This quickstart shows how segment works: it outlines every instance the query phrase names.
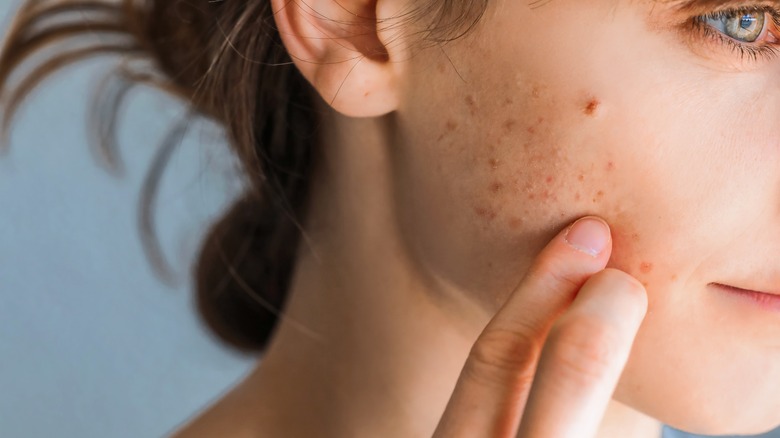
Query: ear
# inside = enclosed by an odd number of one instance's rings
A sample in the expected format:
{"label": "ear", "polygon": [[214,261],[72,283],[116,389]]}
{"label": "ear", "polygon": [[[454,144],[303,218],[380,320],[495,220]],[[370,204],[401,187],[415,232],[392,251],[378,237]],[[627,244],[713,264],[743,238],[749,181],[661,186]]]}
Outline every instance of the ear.
{"label": "ear", "polygon": [[406,48],[402,38],[397,38],[398,27],[387,25],[387,21],[399,8],[399,0],[271,0],[277,27],[284,45],[297,67],[318,92],[323,99],[339,112],[351,117],[371,117],[383,115],[396,110],[399,100],[397,85],[402,64],[397,60],[404,57]]}

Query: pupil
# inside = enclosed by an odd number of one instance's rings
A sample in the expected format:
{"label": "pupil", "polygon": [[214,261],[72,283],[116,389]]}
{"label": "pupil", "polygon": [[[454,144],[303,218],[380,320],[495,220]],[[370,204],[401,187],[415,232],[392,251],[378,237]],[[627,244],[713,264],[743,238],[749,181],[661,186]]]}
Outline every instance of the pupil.
{"label": "pupil", "polygon": [[743,29],[750,29],[757,19],[754,17],[750,15],[742,15],[740,23],[740,27]]}

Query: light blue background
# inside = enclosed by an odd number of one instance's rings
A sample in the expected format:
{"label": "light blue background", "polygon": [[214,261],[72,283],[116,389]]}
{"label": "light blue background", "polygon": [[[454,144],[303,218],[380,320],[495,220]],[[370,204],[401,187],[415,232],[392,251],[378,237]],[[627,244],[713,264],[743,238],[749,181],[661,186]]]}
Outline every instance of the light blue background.
{"label": "light blue background", "polygon": [[[153,277],[141,248],[136,223],[137,203],[143,176],[163,135],[183,112],[176,102],[144,87],[132,92],[120,117],[119,139],[127,173],[119,180],[100,169],[88,149],[86,135],[86,104],[93,85],[110,64],[108,58],[97,58],[60,73],[36,91],[17,116],[9,155],[0,158],[0,437],[157,437],[165,435],[212,401],[247,372],[255,359],[237,355],[218,345],[198,323],[190,291],[189,267],[205,228],[237,192],[238,184],[217,129],[203,122],[192,127],[167,166],[157,201],[157,228],[169,260],[174,264],[180,285],[168,288]],[[11,9],[10,0],[0,0],[0,29],[5,30]],[[688,436],[666,429],[666,436]]]}

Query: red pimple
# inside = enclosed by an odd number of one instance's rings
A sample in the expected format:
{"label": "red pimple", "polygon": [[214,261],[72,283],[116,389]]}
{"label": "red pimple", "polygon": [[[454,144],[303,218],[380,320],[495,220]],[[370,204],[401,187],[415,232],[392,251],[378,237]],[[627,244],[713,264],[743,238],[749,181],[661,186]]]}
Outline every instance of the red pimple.
{"label": "red pimple", "polygon": [[579,182],[580,181],[583,181],[584,179],[584,175],[580,174],[578,177]]}
{"label": "red pimple", "polygon": [[586,115],[593,115],[600,105],[600,103],[597,99],[593,98],[592,97],[587,103],[583,110]]}
{"label": "red pimple", "polygon": [[546,182],[548,183],[552,183],[554,179],[553,176],[547,176],[546,178]]}
{"label": "red pimple", "polygon": [[531,126],[528,126],[527,129],[526,129],[529,134],[535,134],[536,130],[535,127]]}
{"label": "red pimple", "polygon": [[522,225],[523,221],[521,218],[516,217],[509,219],[509,224],[510,228],[515,229],[517,229]]}
{"label": "red pimple", "polygon": [[649,273],[653,268],[653,264],[649,262],[642,262],[640,265],[640,271],[643,273]]}
{"label": "red pimple", "polygon": [[611,161],[610,160],[607,164],[607,170],[610,171],[614,169],[615,167],[614,163]]}

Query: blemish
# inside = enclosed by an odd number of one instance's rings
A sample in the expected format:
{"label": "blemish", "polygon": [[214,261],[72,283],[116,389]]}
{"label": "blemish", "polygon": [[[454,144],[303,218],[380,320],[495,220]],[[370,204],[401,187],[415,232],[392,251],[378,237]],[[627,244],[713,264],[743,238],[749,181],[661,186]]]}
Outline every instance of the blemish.
{"label": "blemish", "polygon": [[653,264],[649,262],[642,262],[640,265],[640,271],[645,274],[651,272],[653,268]]}
{"label": "blemish", "polygon": [[529,195],[528,199],[534,200],[535,199],[535,195],[533,193]]}
{"label": "blemish", "polygon": [[532,126],[528,126],[527,128],[527,132],[530,134],[535,134],[536,130],[536,128]]}
{"label": "blemish", "polygon": [[639,241],[639,234],[637,233],[632,233],[631,237],[633,241]]}
{"label": "blemish", "polygon": [[492,220],[496,217],[496,213],[493,209],[479,206],[478,206],[473,209],[478,216],[483,217],[490,221],[491,220]]}
{"label": "blemish", "polygon": [[547,176],[546,178],[546,182],[548,183],[552,183],[554,180],[553,176]]}
{"label": "blemish", "polygon": [[498,168],[500,162],[499,160],[495,158],[492,158],[488,160],[488,162],[492,169],[494,170]]}
{"label": "blemish", "polygon": [[453,131],[457,129],[458,125],[458,123],[453,120],[448,120],[445,126],[448,131]]}
{"label": "blemish", "polygon": [[581,181],[585,180],[584,179],[584,175],[583,174],[579,174],[578,176],[578,180]]}
{"label": "blemish", "polygon": [[537,123],[540,124],[545,120],[543,116],[542,118],[541,116],[537,118]]}
{"label": "blemish", "polygon": [[446,69],[446,66],[444,62],[438,64],[437,68],[440,73],[444,73]]}
{"label": "blemish", "polygon": [[522,219],[518,217],[514,217],[509,220],[509,227],[513,229],[517,229],[521,227],[523,223]]}
{"label": "blemish", "polygon": [[601,190],[600,189],[597,193],[597,197],[602,197],[604,194],[605,193]]}
{"label": "blemish", "polygon": [[576,193],[575,196],[575,200],[578,201],[582,198],[581,197],[580,193]]}
{"label": "blemish", "polygon": [[534,98],[536,98],[540,97],[541,93],[541,87],[538,85],[534,85],[532,89],[532,93],[531,93]]}
{"label": "blemish", "polygon": [[677,278],[677,274],[673,274],[671,277],[672,282],[673,281],[677,280],[678,276]]}
{"label": "blemish", "polygon": [[613,162],[611,161],[610,160],[607,164],[606,168],[608,172],[609,171],[614,170],[615,166]]}
{"label": "blemish", "polygon": [[491,183],[489,188],[492,193],[499,193],[503,188],[503,184],[497,181],[492,183]]}
{"label": "blemish", "polygon": [[508,106],[513,104],[514,102],[512,98],[510,97],[506,97],[504,101],[504,106]]}
{"label": "blemish", "polygon": [[512,119],[507,119],[503,124],[503,128],[508,132],[512,131],[513,127],[517,124],[516,120]]}
{"label": "blemish", "polygon": [[476,103],[475,98],[471,95],[467,95],[465,98],[465,102],[467,106],[469,109],[471,115],[475,115],[476,113]]}
{"label": "blemish", "polygon": [[600,106],[600,102],[596,99],[595,98],[591,98],[586,104],[583,110],[586,115],[592,116]]}

